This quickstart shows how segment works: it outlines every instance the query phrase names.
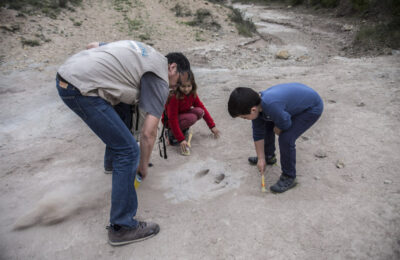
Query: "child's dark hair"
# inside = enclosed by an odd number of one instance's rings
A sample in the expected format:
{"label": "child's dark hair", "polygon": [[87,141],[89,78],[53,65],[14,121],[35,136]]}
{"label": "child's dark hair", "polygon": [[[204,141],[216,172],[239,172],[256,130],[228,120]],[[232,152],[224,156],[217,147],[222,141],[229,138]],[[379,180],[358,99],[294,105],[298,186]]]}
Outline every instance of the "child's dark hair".
{"label": "child's dark hair", "polygon": [[166,57],[168,60],[168,64],[176,63],[177,65],[177,71],[180,73],[188,72],[190,69],[190,63],[186,56],[179,52],[171,52],[166,55]]}
{"label": "child's dark hair", "polygon": [[[193,94],[194,98],[198,97],[197,96],[197,84],[196,84],[194,75],[192,71],[193,70],[189,70],[188,75],[189,73],[188,77],[190,80],[191,86],[192,84],[192,89],[189,95]],[[184,94],[180,89],[180,87],[179,86],[176,90],[176,98],[178,99],[182,99],[184,95]]]}
{"label": "child's dark hair", "polygon": [[234,89],[231,94],[228,103],[228,111],[230,115],[234,118],[241,115],[245,115],[250,114],[251,110],[252,107],[257,106],[261,103],[261,99],[258,93],[252,89],[251,88],[243,87],[239,87],[235,89]]}

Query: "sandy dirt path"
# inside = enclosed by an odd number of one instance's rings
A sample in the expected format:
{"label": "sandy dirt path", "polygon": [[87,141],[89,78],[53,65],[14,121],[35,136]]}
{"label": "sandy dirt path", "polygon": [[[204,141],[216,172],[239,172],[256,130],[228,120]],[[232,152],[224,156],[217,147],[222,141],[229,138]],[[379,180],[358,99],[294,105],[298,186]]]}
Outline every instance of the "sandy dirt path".
{"label": "sandy dirt path", "polygon": [[[54,79],[58,63],[45,65],[39,72],[35,68],[12,71],[2,71],[0,81],[0,127],[0,187],[2,195],[0,199],[0,259],[400,259],[400,253],[400,120],[400,56],[395,50],[391,56],[352,58],[344,57],[343,51],[348,35],[343,23],[285,9],[236,5],[256,22],[259,34],[251,39],[226,35],[218,40],[187,46],[182,50],[191,60],[199,87],[199,94],[222,132],[220,140],[212,139],[205,123],[201,121],[193,127],[192,152],[190,157],[182,157],[174,147],[168,147],[168,161],[160,158],[156,146],[152,154],[153,169],[138,190],[139,202],[138,218],[158,222],[162,229],[157,236],[143,242],[116,248],[107,245],[105,227],[108,223],[110,202],[111,176],[103,174],[102,161],[104,145],[60,100],[55,90]],[[325,109],[322,118],[297,141],[298,187],[280,195],[260,192],[260,177],[255,167],[247,164],[247,157],[255,154],[251,134],[251,125],[248,121],[230,118],[226,108],[229,94],[237,86],[247,86],[260,90],[283,82],[301,82],[316,89],[324,99]],[[280,163],[267,169],[266,186],[272,185],[280,177]],[[274,56],[281,50],[289,51],[289,59],[279,59]],[[19,231],[12,230],[16,225],[29,227]],[[226,177],[217,184],[216,177],[223,173]]]}

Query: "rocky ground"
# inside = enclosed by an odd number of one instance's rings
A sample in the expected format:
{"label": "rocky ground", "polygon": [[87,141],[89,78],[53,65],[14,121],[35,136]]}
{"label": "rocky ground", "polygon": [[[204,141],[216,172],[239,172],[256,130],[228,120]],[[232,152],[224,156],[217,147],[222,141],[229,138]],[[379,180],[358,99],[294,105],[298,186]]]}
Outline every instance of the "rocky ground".
{"label": "rocky ground", "polygon": [[[252,37],[241,37],[227,16],[231,13],[229,8],[198,0],[135,0],[130,7],[125,1],[85,0],[81,7],[65,9],[54,20],[41,14],[30,16],[8,9],[0,9],[1,33],[0,120],[0,184],[1,190],[0,259],[304,259],[398,259],[400,255],[400,179],[399,175],[400,129],[400,56],[398,50],[385,51],[389,55],[374,57],[350,57],[352,38],[360,25],[359,21],[312,13],[306,10],[276,6],[234,5],[257,25],[257,33]],[[213,140],[204,122],[195,124],[191,157],[182,157],[174,147],[168,147],[168,160],[160,159],[156,146],[152,156],[154,166],[138,191],[139,203],[138,218],[158,222],[162,231],[150,240],[114,249],[106,243],[106,232],[110,203],[111,177],[103,174],[102,161],[104,145],[60,100],[55,90],[54,79],[57,68],[70,55],[82,49],[91,41],[112,41],[121,39],[141,39],[162,52],[182,51],[190,58],[199,87],[199,94],[222,132],[222,138]],[[319,92],[325,103],[325,111],[320,121],[297,141],[298,186],[289,192],[278,195],[260,192],[260,177],[255,168],[247,164],[247,156],[254,155],[250,122],[230,118],[226,106],[230,92],[237,86],[248,86],[260,91],[274,84],[294,81],[305,83]],[[267,186],[279,179],[280,164],[267,168]],[[211,14],[195,26],[186,25],[195,20],[198,9],[207,9]],[[28,46],[36,39],[40,46]]]}

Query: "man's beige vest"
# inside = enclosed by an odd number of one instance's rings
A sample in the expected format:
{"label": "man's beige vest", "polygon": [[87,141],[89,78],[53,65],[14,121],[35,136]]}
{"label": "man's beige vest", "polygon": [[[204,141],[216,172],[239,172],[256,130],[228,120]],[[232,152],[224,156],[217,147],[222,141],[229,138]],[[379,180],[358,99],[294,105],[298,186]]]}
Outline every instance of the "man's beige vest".
{"label": "man's beige vest", "polygon": [[152,72],[168,83],[168,62],[166,57],[155,50],[151,47],[140,42],[126,40],[110,43],[100,47],[82,51],[72,56],[59,68],[58,73],[67,81],[79,89],[82,95],[87,96],[99,96],[111,103],[115,105],[121,102],[128,104],[132,104],[136,103],[139,96],[140,86],[140,78],[147,72]]}

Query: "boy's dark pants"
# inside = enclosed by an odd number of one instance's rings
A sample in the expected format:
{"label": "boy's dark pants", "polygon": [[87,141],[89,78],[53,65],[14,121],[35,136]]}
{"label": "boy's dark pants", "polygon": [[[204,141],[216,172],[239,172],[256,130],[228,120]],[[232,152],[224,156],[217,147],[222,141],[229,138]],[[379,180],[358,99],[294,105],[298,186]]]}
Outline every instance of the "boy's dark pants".
{"label": "boy's dark pants", "polygon": [[[291,118],[292,124],[290,128],[282,132],[279,137],[280,158],[281,164],[282,173],[290,177],[295,178],[296,176],[296,140],[318,120],[321,114],[314,114],[306,111]],[[275,125],[272,121],[268,121],[266,125],[265,133],[264,144],[265,153],[266,157],[274,155],[275,151],[275,135],[273,129]]]}

